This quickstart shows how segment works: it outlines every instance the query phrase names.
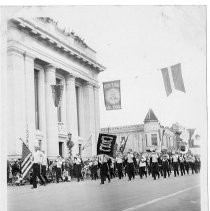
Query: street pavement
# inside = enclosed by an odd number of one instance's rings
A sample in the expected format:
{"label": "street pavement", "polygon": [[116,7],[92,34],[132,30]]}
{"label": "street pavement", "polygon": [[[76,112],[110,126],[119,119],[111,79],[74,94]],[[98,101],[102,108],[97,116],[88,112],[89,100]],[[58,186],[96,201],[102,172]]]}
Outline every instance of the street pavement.
{"label": "street pavement", "polygon": [[145,211],[197,211],[201,210],[200,199],[200,181],[199,174],[192,175],[188,175],[175,177],[173,175],[169,178],[153,180],[151,176],[147,178],[141,179],[138,177],[131,181],[127,181],[127,177],[122,180],[115,178],[109,183],[106,181],[104,185],[100,185],[100,180],[95,181],[87,180],[79,182],[79,183],[75,181],[66,183],[53,184],[49,184],[46,186],[40,186],[36,189],[31,189],[32,186],[8,187],[7,199],[8,201],[8,211],[90,211],[132,211],[136,210]]}

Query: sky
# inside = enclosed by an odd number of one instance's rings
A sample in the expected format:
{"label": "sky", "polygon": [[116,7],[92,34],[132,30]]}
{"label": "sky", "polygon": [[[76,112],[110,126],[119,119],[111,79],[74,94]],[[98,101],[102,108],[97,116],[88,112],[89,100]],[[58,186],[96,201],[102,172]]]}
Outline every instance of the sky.
{"label": "sky", "polygon": [[[202,139],[207,139],[206,81],[206,9],[202,6],[66,6],[64,7],[60,6],[52,7],[33,7],[17,10],[21,16],[30,14],[32,16],[49,16],[56,20],[65,27],[69,28],[85,39],[86,43],[92,48],[97,51],[97,59],[102,65],[106,67],[105,71],[100,73],[99,77],[100,87],[100,127],[129,125],[130,124],[142,124],[150,107],[153,110],[161,124],[165,126],[170,126],[174,123],[177,122],[187,128],[196,128]],[[168,98],[166,94],[161,73],[159,69],[177,64],[181,62],[183,80],[185,85],[186,93],[178,91],[173,92]],[[122,109],[110,111],[106,110],[104,102],[102,82],[110,81],[112,80],[120,80],[121,84],[121,95]]]}

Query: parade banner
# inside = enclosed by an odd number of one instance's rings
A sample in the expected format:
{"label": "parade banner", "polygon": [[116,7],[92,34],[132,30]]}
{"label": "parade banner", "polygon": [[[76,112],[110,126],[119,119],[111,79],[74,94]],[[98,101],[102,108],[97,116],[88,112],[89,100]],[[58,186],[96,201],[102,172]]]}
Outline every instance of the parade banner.
{"label": "parade banner", "polygon": [[166,94],[168,97],[171,94],[174,89],[184,92],[186,93],[181,70],[181,64],[179,63],[180,64],[173,65],[169,67],[163,68],[161,70],[163,78]]}
{"label": "parade banner", "polygon": [[121,109],[121,97],[120,84],[120,80],[115,80],[117,81],[103,82],[104,98],[106,109],[107,110],[112,110]]}
{"label": "parade banner", "polygon": [[105,134],[99,133],[98,141],[97,146],[97,155],[103,154],[107,155],[111,157],[113,157],[114,148],[116,141],[117,136],[115,135]]}

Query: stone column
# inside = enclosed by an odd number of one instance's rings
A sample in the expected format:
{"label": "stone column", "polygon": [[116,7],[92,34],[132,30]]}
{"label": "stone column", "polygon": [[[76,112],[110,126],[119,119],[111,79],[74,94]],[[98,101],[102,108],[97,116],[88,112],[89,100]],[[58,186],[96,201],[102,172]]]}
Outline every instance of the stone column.
{"label": "stone column", "polygon": [[56,69],[55,67],[51,65],[47,65],[45,68],[45,88],[46,116],[46,133],[47,151],[48,153],[47,154],[49,158],[54,158],[59,154],[58,135],[58,127],[57,114],[57,110],[54,104],[53,98],[51,85],[55,85],[56,81],[56,77],[55,75]]}
{"label": "stone column", "polygon": [[44,69],[40,70],[39,69],[38,80],[38,84],[39,88],[38,92],[39,100],[39,116],[40,130],[41,132],[44,136],[42,140],[43,140],[43,151],[44,149],[46,154],[47,154],[47,150],[46,133],[46,115],[45,94],[45,74]]}
{"label": "stone column", "polygon": [[25,95],[25,80],[24,63],[23,52],[16,51],[12,49],[8,51],[7,62],[7,76],[9,80],[7,84],[8,94],[8,98],[2,100],[7,100],[8,111],[7,116],[7,126],[8,130],[7,137],[8,156],[13,156],[17,155],[21,156],[21,141],[18,139],[21,138],[25,141],[26,135],[26,118]]}
{"label": "stone column", "polygon": [[67,133],[69,133],[69,131],[72,135],[72,141],[74,142],[74,146],[72,149],[72,154],[75,155],[78,153],[78,137],[77,114],[76,95],[75,81],[75,77],[70,74],[66,76],[66,121]]}
{"label": "stone column", "polygon": [[29,148],[33,151],[35,143],[35,101],[34,82],[34,57],[26,52],[25,52],[23,56],[24,56],[25,82],[25,98],[26,117],[26,131],[28,132]]}
{"label": "stone column", "polygon": [[98,136],[100,132],[100,117],[99,102],[99,88],[101,87],[97,86],[94,86],[94,96],[95,104],[95,108],[93,112],[95,113],[95,139],[93,143],[92,151],[93,155],[96,155],[97,153],[97,144]]}
{"label": "stone column", "polygon": [[83,91],[84,97],[83,95],[85,111],[84,112],[84,119],[85,129],[84,127],[85,135],[85,140],[86,142],[92,133],[91,142],[91,146],[88,147],[84,152],[84,156],[89,157],[93,155],[93,150],[95,150],[97,149],[94,149],[95,145],[95,109],[94,111],[95,107],[94,96],[93,85],[89,83],[86,83],[84,87],[84,93]]}

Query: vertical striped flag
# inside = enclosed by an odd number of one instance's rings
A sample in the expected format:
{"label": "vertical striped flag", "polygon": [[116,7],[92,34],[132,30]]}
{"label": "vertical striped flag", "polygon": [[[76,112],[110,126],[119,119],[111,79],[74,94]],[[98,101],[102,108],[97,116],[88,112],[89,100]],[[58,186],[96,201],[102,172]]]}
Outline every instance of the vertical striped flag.
{"label": "vertical striped flag", "polygon": [[31,168],[33,164],[32,159],[32,154],[31,152],[25,143],[23,141],[22,148],[22,157],[21,168],[22,178],[24,178],[27,174]]}
{"label": "vertical striped flag", "polygon": [[127,138],[122,141],[120,147],[120,149],[119,149],[121,153],[123,153],[125,149],[128,138],[128,135]]}
{"label": "vertical striped flag", "polygon": [[165,88],[166,92],[166,95],[169,96],[172,92],[175,89],[184,92],[186,92],[182,76],[181,67],[181,63],[177,64],[167,68],[162,68],[161,70],[163,78]]}

